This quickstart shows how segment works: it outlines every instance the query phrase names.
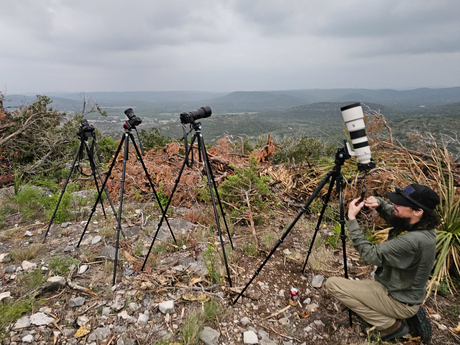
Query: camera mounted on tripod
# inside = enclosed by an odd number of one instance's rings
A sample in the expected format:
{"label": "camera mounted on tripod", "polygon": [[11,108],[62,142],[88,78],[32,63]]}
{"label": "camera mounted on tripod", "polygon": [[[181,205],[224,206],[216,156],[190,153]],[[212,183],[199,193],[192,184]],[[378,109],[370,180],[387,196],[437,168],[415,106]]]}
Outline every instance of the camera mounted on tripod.
{"label": "camera mounted on tripod", "polygon": [[77,133],[78,137],[81,139],[83,139],[88,138],[93,136],[93,133],[95,129],[92,125],[89,124],[88,120],[84,119],[81,121],[81,125]]}
{"label": "camera mounted on tripod", "polygon": [[197,120],[202,118],[206,118],[211,116],[212,112],[211,108],[209,106],[205,106],[193,111],[180,113],[180,120],[182,124],[192,124]]}
{"label": "camera mounted on tripod", "polygon": [[137,126],[142,123],[142,120],[134,114],[133,109],[131,108],[129,108],[124,111],[128,118],[128,121],[125,122],[124,127],[125,129],[129,130],[136,127]]}

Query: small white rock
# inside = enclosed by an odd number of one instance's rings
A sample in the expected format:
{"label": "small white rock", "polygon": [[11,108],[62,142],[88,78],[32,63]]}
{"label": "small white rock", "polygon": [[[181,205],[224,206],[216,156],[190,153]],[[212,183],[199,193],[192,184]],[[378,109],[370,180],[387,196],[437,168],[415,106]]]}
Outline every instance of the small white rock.
{"label": "small white rock", "polygon": [[6,298],[12,297],[11,296],[11,292],[7,291],[8,292],[0,293],[0,301]]}
{"label": "small white rock", "polygon": [[23,261],[21,265],[23,270],[25,271],[30,270],[36,269],[37,268],[37,264],[27,261]]}
{"label": "small white rock", "polygon": [[26,336],[22,338],[22,341],[25,343],[32,343],[34,339],[32,334],[30,334],[26,335]]}
{"label": "small white rock", "polygon": [[78,273],[81,274],[85,273],[88,270],[89,266],[87,265],[81,265],[78,270]]}

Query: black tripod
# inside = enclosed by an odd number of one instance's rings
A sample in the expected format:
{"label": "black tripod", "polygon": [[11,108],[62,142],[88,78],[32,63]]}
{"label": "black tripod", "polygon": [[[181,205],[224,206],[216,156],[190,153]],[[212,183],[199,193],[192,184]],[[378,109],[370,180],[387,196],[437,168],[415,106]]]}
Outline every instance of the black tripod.
{"label": "black tripod", "polygon": [[[288,234],[322,189],[329,181],[330,183],[327,193],[323,201],[323,205],[315,230],[308,252],[306,260],[302,270],[304,272],[318,231],[330,197],[335,182],[339,197],[341,235],[343,251],[344,271],[345,278],[348,278],[347,266],[346,247],[345,222],[344,216],[343,193],[343,177],[341,174],[341,168],[344,163],[345,159],[351,158],[345,145],[344,147],[338,149],[335,158],[335,167],[330,171],[326,175],[302,208],[300,212],[284,233],[262,264],[245,287],[237,297],[233,303],[235,304],[262,269],[279,246],[284,240]],[[352,325],[351,312],[349,309],[349,316],[350,326]]]}
{"label": "black tripod", "polygon": [[[88,123],[87,119],[82,119],[81,125],[77,134],[80,139],[80,143],[63,188],[55,209],[45,234],[43,241],[44,242],[52,224],[65,191],[68,183],[73,172],[76,167],[77,158],[78,159],[83,157],[84,149],[85,147],[96,187],[99,193],[103,193],[99,189],[99,187],[95,172],[97,171],[100,181],[103,182],[103,180],[97,165],[94,159],[94,151],[95,149],[98,156],[99,162],[101,162],[101,157],[100,157],[94,132],[94,127]],[[114,213],[116,218],[117,215],[108,193],[107,189],[103,187],[102,189],[104,190]],[[100,200],[105,219],[106,216],[102,200]],[[88,138],[92,138],[91,147],[88,142]]]}
{"label": "black tripod", "polygon": [[[193,164],[193,145],[196,139],[197,141],[199,156],[199,161],[203,161],[205,167],[207,178],[207,183],[209,187],[217,228],[220,240],[230,288],[232,284],[224,246],[219,217],[217,210],[214,194],[215,192],[230,242],[232,249],[234,248],[225,218],[225,214],[218,193],[217,188],[211,168],[205,146],[203,137],[201,131],[201,122],[195,122],[196,117],[192,117],[190,124],[191,129],[188,133],[184,132],[185,149],[186,149],[184,161],[180,170],[179,175],[175,182],[173,189],[160,221],[160,227],[163,220],[166,216],[166,214],[174,193],[180,180],[181,175],[186,165],[190,168]],[[159,228],[158,228],[148,252],[141,270],[143,270],[158,233]],[[192,138],[190,146],[188,147],[187,135],[193,130],[195,130],[195,133]],[[210,115],[198,117],[199,118],[210,116],[211,111],[209,107],[206,107]],[[191,161],[189,164],[188,156],[192,152]]]}
{"label": "black tripod", "polygon": [[[125,122],[124,127],[125,132],[122,137],[104,182],[102,188],[104,188],[110,176],[112,170],[116,162],[117,158],[122,146],[124,145],[124,151],[121,184],[120,198],[116,229],[117,233],[113,278],[113,285],[115,285],[117,264],[118,257],[119,237],[121,229],[121,220],[123,200],[126,165],[127,160],[128,162],[129,144],[130,138],[136,151],[138,159],[141,163],[145,173],[148,179],[162,213],[164,213],[160,200],[157,194],[153,183],[142,158],[142,156],[135,141],[135,139],[131,131],[132,129],[136,130],[136,126],[142,122],[141,119],[134,115],[133,110],[129,107],[125,112],[129,119],[129,120]],[[96,209],[97,204],[101,197],[102,192],[99,192],[97,199],[92,209],[85,227],[77,246],[79,247],[85,233],[92,217]],[[166,222],[173,238],[176,243],[176,240],[166,217]],[[157,231],[161,225],[159,224]]]}

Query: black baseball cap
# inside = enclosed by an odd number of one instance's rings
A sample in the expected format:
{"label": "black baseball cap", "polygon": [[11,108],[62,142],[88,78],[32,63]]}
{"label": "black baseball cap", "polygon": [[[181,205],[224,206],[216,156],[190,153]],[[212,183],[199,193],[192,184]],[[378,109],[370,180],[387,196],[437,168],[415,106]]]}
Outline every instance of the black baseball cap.
{"label": "black baseball cap", "polygon": [[416,209],[421,209],[428,212],[432,212],[440,202],[440,198],[436,192],[427,186],[418,184],[411,184],[403,189],[399,187],[395,187],[395,192],[387,192],[386,195],[393,204],[403,206],[407,206]]}

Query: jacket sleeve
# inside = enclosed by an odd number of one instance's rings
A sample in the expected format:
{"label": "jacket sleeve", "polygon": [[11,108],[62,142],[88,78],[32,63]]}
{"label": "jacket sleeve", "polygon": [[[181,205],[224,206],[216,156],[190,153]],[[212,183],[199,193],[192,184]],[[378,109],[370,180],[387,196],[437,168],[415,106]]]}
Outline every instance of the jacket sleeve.
{"label": "jacket sleeve", "polygon": [[354,219],[347,223],[348,232],[353,242],[354,247],[359,253],[362,259],[370,263],[379,266],[383,266],[383,265],[401,269],[405,269],[410,266],[416,256],[416,247],[409,237],[403,235],[391,240],[377,244],[371,244],[366,238],[360,229],[357,221]]}
{"label": "jacket sleeve", "polygon": [[380,197],[376,197],[377,201],[378,201],[379,205],[376,210],[377,210],[380,216],[381,217],[386,221],[388,221],[389,217],[394,213],[394,206],[390,203],[389,203],[382,198]]}

